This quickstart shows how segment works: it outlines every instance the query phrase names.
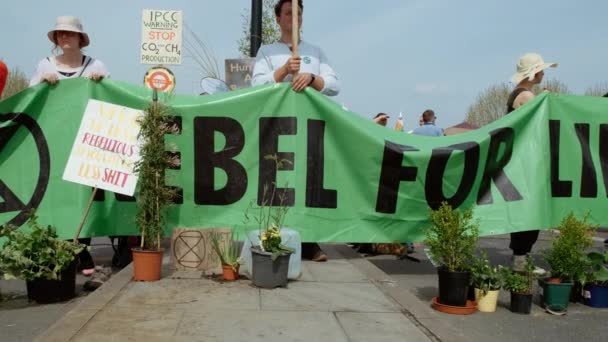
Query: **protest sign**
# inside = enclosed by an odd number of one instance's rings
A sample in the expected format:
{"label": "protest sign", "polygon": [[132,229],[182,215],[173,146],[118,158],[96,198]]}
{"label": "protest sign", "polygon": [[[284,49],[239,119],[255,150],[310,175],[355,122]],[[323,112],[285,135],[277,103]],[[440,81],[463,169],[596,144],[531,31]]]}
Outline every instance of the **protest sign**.
{"label": "protest sign", "polygon": [[181,64],[182,30],[182,11],[154,10],[143,10],[142,21],[141,64],[158,64],[165,65],[172,64],[177,65]]}
{"label": "protest sign", "polygon": [[255,62],[255,58],[243,58],[239,59],[225,59],[225,77],[226,83],[230,90],[234,90],[246,88],[251,87],[253,68]]}
{"label": "protest sign", "polygon": [[96,100],[89,100],[63,175],[64,180],[129,196],[134,194],[137,181],[137,176],[134,172],[135,163],[139,160],[139,150],[137,137],[139,133],[139,126],[138,119],[143,115],[142,111]]}

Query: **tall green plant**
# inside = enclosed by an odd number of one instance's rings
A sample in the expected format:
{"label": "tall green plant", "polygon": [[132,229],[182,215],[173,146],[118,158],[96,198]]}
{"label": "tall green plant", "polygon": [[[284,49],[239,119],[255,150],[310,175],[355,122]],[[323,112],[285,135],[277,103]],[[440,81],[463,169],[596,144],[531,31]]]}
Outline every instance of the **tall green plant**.
{"label": "tall green plant", "polygon": [[558,227],[559,235],[553,240],[551,248],[545,252],[545,259],[550,265],[552,277],[559,278],[563,280],[576,280],[581,278],[585,272],[585,266],[586,250],[592,246],[592,239],[596,226],[587,222],[589,213],[585,215],[582,220],[577,219],[572,212],[568,216],[563,219]]}
{"label": "tall green plant", "polygon": [[176,133],[177,128],[173,123],[171,117],[167,115],[167,109],[155,100],[145,111],[144,115],[139,120],[140,128],[139,139],[142,143],[140,150],[140,159],[135,166],[135,170],[138,174],[139,179],[138,183],[139,189],[137,200],[138,211],[136,217],[138,225],[141,231],[141,248],[149,250],[160,250],[161,239],[164,235],[164,215],[167,207],[172,201],[176,195],[176,190],[165,186],[165,170],[178,161],[169,158],[165,150],[164,134]]}
{"label": "tall green plant", "polygon": [[436,210],[430,210],[429,215],[431,225],[426,231],[426,238],[425,242],[429,249],[432,258],[442,266],[453,272],[465,271],[469,270],[470,263],[474,253],[479,234],[478,223],[473,221],[473,213],[472,209],[461,211],[457,209],[453,209],[447,202],[443,202],[440,208]]}

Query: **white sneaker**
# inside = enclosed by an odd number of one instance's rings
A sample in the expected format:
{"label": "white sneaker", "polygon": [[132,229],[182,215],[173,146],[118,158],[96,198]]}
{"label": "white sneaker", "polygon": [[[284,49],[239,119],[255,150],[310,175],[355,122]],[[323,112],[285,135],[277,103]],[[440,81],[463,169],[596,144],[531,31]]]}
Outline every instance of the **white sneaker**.
{"label": "white sneaker", "polygon": [[[512,267],[513,271],[518,272],[525,272],[525,268],[527,263],[527,256],[525,255],[513,255],[512,263]],[[544,275],[548,272],[542,268],[535,266],[533,272],[535,275],[542,276]]]}

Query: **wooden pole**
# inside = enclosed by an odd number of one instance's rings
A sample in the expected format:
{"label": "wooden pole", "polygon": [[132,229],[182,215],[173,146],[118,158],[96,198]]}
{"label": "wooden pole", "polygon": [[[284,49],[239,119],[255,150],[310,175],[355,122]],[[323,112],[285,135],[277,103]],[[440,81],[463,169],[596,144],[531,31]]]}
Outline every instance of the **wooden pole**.
{"label": "wooden pole", "polygon": [[79,226],[75,235],[74,241],[75,243],[78,239],[87,217],[93,202],[98,188],[96,187],[95,187],[91,195],[86,209]]}
{"label": "wooden pole", "polygon": [[299,31],[299,0],[292,0],[292,53],[292,57],[298,56]]}

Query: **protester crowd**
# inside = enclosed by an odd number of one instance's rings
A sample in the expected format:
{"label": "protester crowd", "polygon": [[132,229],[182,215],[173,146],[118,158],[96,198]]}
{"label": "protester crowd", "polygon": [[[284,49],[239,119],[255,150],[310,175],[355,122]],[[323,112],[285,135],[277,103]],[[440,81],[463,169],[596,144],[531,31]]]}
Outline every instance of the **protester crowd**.
{"label": "protester crowd", "polygon": [[[299,40],[296,55],[292,45],[293,17],[291,0],[278,0],[274,9],[277,23],[281,31],[281,36],[278,42],[262,46],[258,51],[253,71],[252,86],[282,82],[290,82],[293,90],[299,92],[309,87],[328,96],[334,96],[339,94],[341,86],[338,74],[321,48],[305,40]],[[84,54],[82,49],[91,43],[78,17],[62,16],[57,18],[55,27],[46,34],[53,45],[53,55],[41,59],[30,81],[30,87],[43,82],[54,84],[65,79],[85,77],[98,81],[109,76],[109,72],[102,61]],[[515,86],[505,106],[505,115],[522,106],[534,98],[532,87],[541,83],[546,68],[557,67],[557,63],[546,63],[538,53],[527,53],[520,58],[516,66],[516,71],[511,80]],[[510,247],[513,253],[513,269],[521,270],[526,261],[526,256],[531,250],[538,237],[539,231],[533,231],[512,233]],[[427,109],[420,115],[419,126],[407,131],[414,135],[440,137],[444,135],[444,130],[438,126],[436,113],[431,109]],[[107,277],[106,271],[96,267],[92,257],[86,249],[80,255],[80,266],[82,274],[93,277],[100,285]],[[302,243],[302,257],[316,261],[324,261],[329,258],[316,243]],[[390,115],[381,111],[371,119],[376,123],[383,126],[387,126]],[[5,64],[0,61],[0,96],[4,87],[8,72]],[[302,0],[298,0],[299,7],[298,18],[298,28],[302,26],[304,8]],[[403,122],[399,118],[396,129],[403,130]],[[407,250],[412,251],[414,245],[407,243]],[[80,239],[82,243],[90,244],[90,239]]]}

